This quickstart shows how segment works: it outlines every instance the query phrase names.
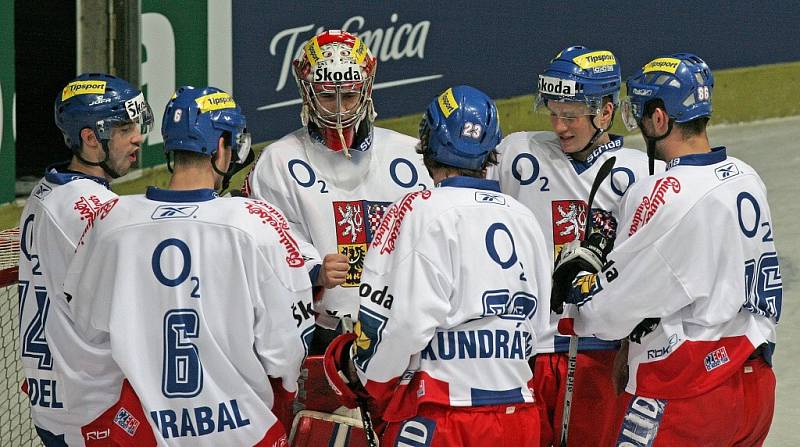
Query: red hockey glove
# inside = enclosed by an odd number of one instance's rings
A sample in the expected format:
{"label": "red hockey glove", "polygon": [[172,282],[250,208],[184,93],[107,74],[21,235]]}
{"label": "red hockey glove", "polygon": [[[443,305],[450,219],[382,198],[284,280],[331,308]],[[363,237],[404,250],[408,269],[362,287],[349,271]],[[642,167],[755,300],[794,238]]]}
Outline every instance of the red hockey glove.
{"label": "red hockey glove", "polygon": [[350,352],[352,344],[356,337],[355,333],[345,333],[335,338],[326,349],[323,362],[324,372],[329,384],[337,396],[339,400],[345,407],[353,409],[359,406],[358,399],[366,399],[370,396],[363,387],[355,374]]}

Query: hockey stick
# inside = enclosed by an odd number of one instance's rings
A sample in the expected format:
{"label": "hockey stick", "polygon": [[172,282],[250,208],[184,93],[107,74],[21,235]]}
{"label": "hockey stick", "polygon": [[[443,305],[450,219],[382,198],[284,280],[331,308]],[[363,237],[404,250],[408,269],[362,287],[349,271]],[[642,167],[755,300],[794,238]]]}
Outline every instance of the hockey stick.
{"label": "hockey stick", "polygon": [[[562,416],[562,424],[560,442],[560,447],[567,447],[568,431],[574,385],[577,360],[578,341],[579,339],[577,335],[571,335],[569,344],[567,374],[567,379]],[[592,220],[592,214],[591,210],[594,198],[602,182],[607,178],[616,163],[616,157],[612,156],[602,164],[593,182],[590,192],[587,205],[587,214],[584,232],[584,238],[588,237],[591,228]]]}
{"label": "hockey stick", "polygon": [[[371,417],[368,411],[368,407],[366,399],[362,397],[359,397],[355,400],[357,401],[367,442],[368,447],[379,447],[379,444],[376,435],[374,431]],[[353,321],[348,317],[344,317],[342,320],[342,326],[343,332],[353,332],[354,328]]]}

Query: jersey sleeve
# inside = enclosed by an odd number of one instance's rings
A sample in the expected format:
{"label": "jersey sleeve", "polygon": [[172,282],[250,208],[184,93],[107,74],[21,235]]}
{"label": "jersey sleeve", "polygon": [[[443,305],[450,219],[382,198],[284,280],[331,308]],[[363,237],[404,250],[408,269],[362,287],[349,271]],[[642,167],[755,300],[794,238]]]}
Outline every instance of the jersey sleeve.
{"label": "jersey sleeve", "polygon": [[270,241],[261,243],[258,253],[261,265],[255,270],[257,279],[254,289],[258,291],[254,305],[255,311],[254,331],[255,335],[255,349],[261,363],[270,377],[280,380],[286,392],[296,392],[301,363],[306,356],[313,332],[313,315],[311,311],[311,286],[306,269],[295,261],[287,262],[286,249],[277,242]]}
{"label": "jersey sleeve", "polygon": [[[356,353],[354,360],[360,379],[379,403],[388,401],[395,383],[408,367],[413,356],[423,350],[434,335],[437,327],[442,326],[452,307],[450,301],[454,280],[450,267],[449,252],[441,240],[436,244],[434,234],[441,234],[429,227],[421,231],[413,222],[404,222],[412,228],[401,233],[393,246],[388,239],[385,246],[374,246],[368,253],[360,288],[361,302],[356,330]],[[387,212],[389,219],[381,222],[391,228],[398,224],[390,208]],[[417,247],[427,247],[424,251]],[[434,245],[442,248],[433,249]]]}
{"label": "jersey sleeve", "polygon": [[[720,287],[716,277],[721,272],[741,270],[735,266],[726,264],[742,258],[735,247],[726,245],[724,241],[734,239],[736,234],[726,234],[726,227],[711,225],[704,210],[713,209],[722,216],[728,211],[712,197],[700,201],[685,214],[662,220],[654,219],[614,249],[600,274],[579,278],[575,284],[584,295],[575,323],[575,332],[579,335],[593,335],[605,339],[620,339],[628,336],[635,326],[645,318],[663,318],[675,314],[688,305],[714,306],[713,312],[703,312],[715,320],[702,322],[711,325],[730,320],[739,311],[742,303],[737,288],[740,278],[729,278],[721,287],[731,287],[730,299],[709,303],[705,298],[711,295],[713,287]],[[714,217],[722,219],[737,219],[736,215]],[[728,256],[719,255],[722,250],[730,251]]]}
{"label": "jersey sleeve", "polygon": [[99,298],[105,296],[111,296],[113,290],[105,290],[109,287],[113,288],[114,276],[112,272],[113,266],[104,259],[116,259],[115,246],[104,244],[99,235],[92,232],[84,238],[83,244],[78,247],[74,256],[68,267],[63,286],[65,304],[77,330],[82,333],[88,335],[98,332],[109,332],[110,300]]}

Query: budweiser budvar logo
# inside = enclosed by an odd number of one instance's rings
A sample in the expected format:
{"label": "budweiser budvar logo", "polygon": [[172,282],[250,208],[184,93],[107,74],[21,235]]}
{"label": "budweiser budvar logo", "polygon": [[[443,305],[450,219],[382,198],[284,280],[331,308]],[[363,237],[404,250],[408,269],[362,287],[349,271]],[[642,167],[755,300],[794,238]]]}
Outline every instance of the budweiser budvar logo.
{"label": "budweiser budvar logo", "polygon": [[78,245],[83,245],[85,236],[92,227],[97,219],[103,220],[107,216],[117,203],[119,199],[114,197],[103,203],[97,196],[92,195],[88,197],[81,196],[74,204],[73,208],[81,216],[80,219],[86,221],[86,225],[80,237]]}
{"label": "budweiser budvar logo", "polygon": [[289,232],[289,225],[281,213],[267,203],[259,201],[248,201],[245,205],[249,213],[261,218],[263,223],[267,224],[274,228],[278,234],[280,243],[284,246],[287,251],[286,261],[290,267],[300,267],[304,266],[304,259],[301,254],[298,245]]}
{"label": "budweiser budvar logo", "polygon": [[670,176],[657,180],[649,197],[645,196],[635,211],[629,233],[630,237],[642,226],[649,222],[655,214],[660,206],[665,203],[665,197],[667,192],[671,189],[676,194],[680,192],[681,186],[677,178]]}
{"label": "budweiser budvar logo", "polygon": [[[420,197],[426,201],[431,195],[431,190],[425,190],[408,194],[399,202],[388,209],[372,241],[372,249],[383,245],[380,249],[381,254],[391,253],[395,247],[395,241],[399,233],[401,224],[406,214],[413,210],[412,203],[416,198]],[[384,242],[385,235],[387,237]]]}
{"label": "budweiser budvar logo", "polygon": [[[390,18],[388,27],[369,29],[364,29],[366,25],[366,19],[362,16],[352,16],[343,22],[341,29],[357,35],[371,50],[374,55],[382,62],[415,57],[423,60],[430,25],[430,21],[425,20],[415,23],[405,23],[397,24],[399,17],[397,13],[392,13]],[[290,73],[292,60],[302,51],[302,44],[311,37],[325,30],[322,26],[315,28],[314,23],[297,27],[285,29],[276,33],[270,42],[269,49],[271,56],[278,56],[282,50],[282,60],[281,69],[275,91],[281,91],[285,86]]]}

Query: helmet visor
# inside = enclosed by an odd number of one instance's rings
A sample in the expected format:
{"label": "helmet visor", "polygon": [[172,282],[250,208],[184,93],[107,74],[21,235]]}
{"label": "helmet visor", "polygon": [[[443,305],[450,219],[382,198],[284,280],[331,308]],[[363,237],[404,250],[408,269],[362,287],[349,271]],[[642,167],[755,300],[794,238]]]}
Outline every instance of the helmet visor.
{"label": "helmet visor", "polygon": [[622,102],[621,107],[621,112],[623,123],[628,131],[632,131],[638,128],[638,123],[641,118],[641,112],[639,104],[632,102],[630,97],[626,97]]}
{"label": "helmet visor", "polygon": [[233,152],[236,156],[235,162],[241,163],[246,160],[251,150],[251,135],[246,129],[242,129],[233,136],[232,146]]}
{"label": "helmet visor", "polygon": [[96,122],[96,128],[99,138],[103,140],[107,140],[111,138],[111,133],[113,128],[132,123],[136,125],[141,135],[147,135],[153,127],[154,121],[154,117],[151,109],[148,103],[146,102],[142,93],[125,102],[125,111]]}

